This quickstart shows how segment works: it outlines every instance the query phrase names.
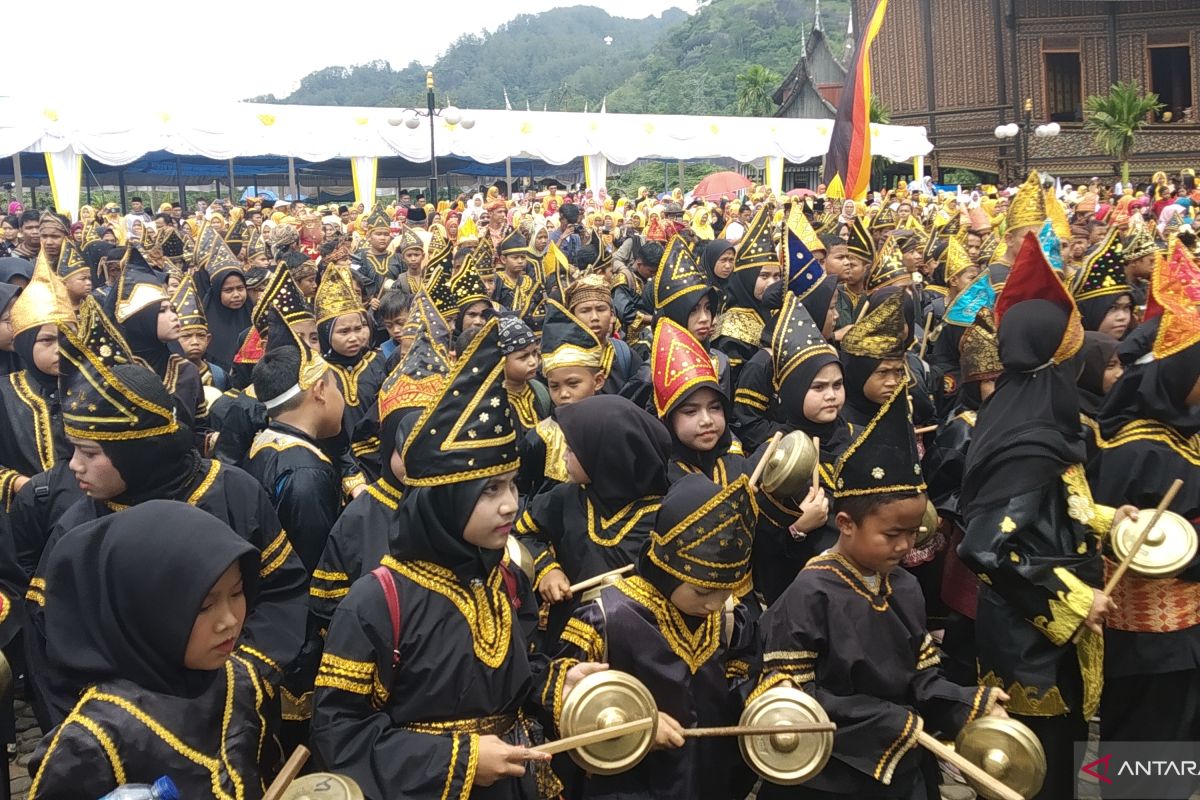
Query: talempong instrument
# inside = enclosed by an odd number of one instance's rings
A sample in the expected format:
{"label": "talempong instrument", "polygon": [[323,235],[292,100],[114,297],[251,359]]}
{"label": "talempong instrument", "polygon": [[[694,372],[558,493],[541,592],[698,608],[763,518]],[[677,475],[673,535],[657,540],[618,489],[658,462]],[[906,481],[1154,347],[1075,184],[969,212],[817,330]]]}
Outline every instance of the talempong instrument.
{"label": "talempong instrument", "polygon": [[[1139,522],[1125,517],[1110,533],[1110,541],[1113,551],[1119,562],[1128,560],[1128,570],[1143,578],[1170,578],[1178,576],[1195,559],[1198,543],[1196,530],[1188,520],[1175,512],[1164,511],[1157,524],[1151,527],[1149,523],[1154,510],[1148,509],[1139,511]],[[1148,531],[1141,547],[1135,550],[1134,546],[1144,531]]]}
{"label": "talempong instrument", "polygon": [[534,562],[532,555],[525,545],[516,537],[510,534],[507,539],[505,549],[512,566],[525,574],[532,586],[535,577]]}
{"label": "talempong instrument", "polygon": [[316,773],[296,778],[284,792],[280,800],[364,800],[363,792],[356,782],[345,776],[326,773]]}
{"label": "talempong instrument", "polygon": [[282,800],[283,796],[310,756],[310,752],[304,745],[298,745],[279,773],[263,795],[263,800]]}
{"label": "talempong instrument", "polygon": [[1012,718],[986,716],[966,725],[959,734],[953,749],[923,731],[918,735],[918,742],[940,759],[954,765],[981,796],[990,800],[1025,800],[1037,794],[1045,778],[1046,768],[1045,754],[1040,741],[1029,727]]}
{"label": "talempong instrument", "polygon": [[819,467],[819,447],[804,431],[796,430],[784,435],[776,434],[779,443],[772,449],[768,449],[758,466],[762,468],[762,489],[769,495],[778,499],[798,502],[804,499],[814,481],[813,477]]}
{"label": "talempong instrument", "polygon": [[[651,749],[657,732],[658,710],[647,687],[631,675],[612,669],[585,676],[564,701],[559,727],[565,738],[534,748],[543,753],[569,752],[572,759],[589,773],[607,775],[633,769]],[[744,760],[764,779],[778,783],[798,783],[817,774],[831,756],[834,726],[816,701],[796,688],[774,686],[747,705],[737,726],[685,729],[683,737],[738,736]]]}

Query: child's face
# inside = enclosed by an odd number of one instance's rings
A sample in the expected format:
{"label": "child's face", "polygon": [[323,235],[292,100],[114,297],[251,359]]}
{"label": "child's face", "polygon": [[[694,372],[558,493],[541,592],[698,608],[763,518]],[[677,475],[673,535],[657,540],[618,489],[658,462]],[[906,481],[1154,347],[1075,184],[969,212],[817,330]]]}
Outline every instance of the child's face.
{"label": "child's face", "polygon": [[753,291],[756,300],[762,300],[766,290],[773,284],[781,279],[782,272],[780,265],[769,265],[763,267],[758,274]]}
{"label": "child's face", "polygon": [[236,647],[246,615],[246,601],[239,562],[234,561],[218,579],[203,601],[194,623],[184,655],[184,666],[190,670],[210,671],[218,669],[223,665]]}
{"label": "child's face", "polygon": [[313,275],[308,275],[297,280],[298,287],[305,298],[310,298],[315,294],[317,287],[317,282],[315,274]]}
{"label": "child's face", "polygon": [[863,386],[862,393],[869,401],[879,404],[884,403],[894,393],[897,386],[906,379],[907,375],[904,361],[889,359],[881,362],[867,379]]}
{"label": "child's face", "polygon": [[412,272],[419,272],[421,264],[424,258],[424,250],[420,248],[408,248],[403,253],[403,259],[407,269]]}
{"label": "child's face", "polygon": [[845,390],[842,370],[840,364],[834,363],[821,368],[813,379],[803,401],[803,412],[806,419],[818,424],[828,424],[836,420],[845,402]]}
{"label": "child's face", "polygon": [[318,417],[318,438],[324,439],[336,436],[341,430],[345,405],[345,401],[336,379],[331,371],[327,371],[323,377],[310,390],[320,403],[320,411]]}
{"label": "child's face", "polygon": [[179,340],[181,333],[181,328],[178,316],[171,301],[163,300],[160,306],[160,311],[157,318],[157,339],[162,342],[169,342]]}
{"label": "child's face", "polygon": [[126,483],[118,470],[97,441],[70,439],[74,449],[69,466],[82,491],[90,497],[97,500],[107,500],[120,495],[126,490]]}
{"label": "child's face", "polygon": [[189,360],[197,360],[203,358],[212,337],[207,331],[200,329],[188,329],[180,334],[178,341],[184,356]]}
{"label": "child's face", "polygon": [[847,254],[843,256],[844,262],[841,275],[843,283],[853,286],[860,286],[865,279],[867,272],[867,265],[865,261],[856,255]]}
{"label": "child's face", "polygon": [[518,498],[515,484],[516,470],[489,479],[485,485],[464,528],[463,539],[468,543],[484,549],[499,550],[505,547],[514,522],[518,508]]}
{"label": "child's face", "polygon": [[684,446],[696,451],[705,452],[713,450],[726,429],[726,421],[724,407],[717,392],[709,388],[703,388],[692,393],[671,415],[671,423],[676,436]]}
{"label": "child's face", "polygon": [[556,408],[567,405],[597,394],[604,383],[604,373],[598,370],[581,367],[562,367],[549,371],[546,375],[549,392]]}
{"label": "child's face", "polygon": [[505,363],[505,379],[515,384],[524,384],[535,377],[540,359],[539,346],[536,342],[521,349],[508,354]]}
{"label": "child's face", "polygon": [[696,304],[689,313],[687,324],[687,328],[699,342],[704,343],[708,341],[712,332],[713,314],[711,306],[711,296],[706,294]]}
{"label": "child's face", "polygon": [[836,549],[865,571],[886,575],[891,572],[914,546],[926,508],[926,496],[922,494],[877,506],[857,524],[846,512],[839,512],[835,517],[841,536]]}
{"label": "child's face", "polygon": [[362,314],[355,313],[340,316],[334,322],[329,337],[329,342],[332,349],[340,355],[351,358],[357,355],[367,347],[370,335]]}
{"label": "child's face", "polygon": [[568,446],[564,451],[564,460],[565,466],[568,476],[570,482],[579,485],[585,485],[591,482],[590,477],[572,450]]}
{"label": "child's face", "polygon": [[681,583],[671,594],[669,599],[684,615],[701,618],[707,617],[721,609],[731,594],[729,590],[702,587],[687,583]]}
{"label": "child's face", "polygon": [[524,271],[527,265],[528,257],[526,253],[516,253],[502,256],[504,268],[510,275],[517,275]]}
{"label": "child's face", "polygon": [[600,341],[604,342],[612,330],[613,313],[611,304],[602,300],[592,300],[579,303],[570,311],[582,321]]}
{"label": "child's face", "polygon": [[407,324],[409,313],[406,311],[395,316],[389,317],[383,319],[383,324],[392,342],[398,345],[401,345],[401,334],[405,325]]}

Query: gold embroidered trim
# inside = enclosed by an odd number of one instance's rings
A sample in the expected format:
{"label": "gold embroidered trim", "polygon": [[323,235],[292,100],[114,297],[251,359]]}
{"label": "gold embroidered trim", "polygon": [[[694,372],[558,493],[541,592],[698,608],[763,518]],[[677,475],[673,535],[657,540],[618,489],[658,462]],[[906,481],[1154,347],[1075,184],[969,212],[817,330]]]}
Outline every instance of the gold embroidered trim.
{"label": "gold embroidered trim", "polygon": [[1049,616],[1039,615],[1032,618],[1032,624],[1058,646],[1066,644],[1090,612],[1096,590],[1084,583],[1063,567],[1053,567],[1053,573],[1066,588],[1066,591],[1057,591],[1057,597],[1047,600]]}
{"label": "gold embroidered trim", "polygon": [[541,420],[537,411],[534,393],[527,383],[519,393],[508,389],[508,397],[510,405],[521,427],[526,428],[531,428],[537,425]]}
{"label": "gold embroidered trim", "polygon": [[283,452],[294,447],[299,447],[310,451],[326,464],[331,464],[330,459],[315,445],[290,434],[269,428],[259,432],[255,437],[251,445],[248,458],[253,458],[259,453],[267,449]]}
{"label": "gold embroidered trim", "polygon": [[889,609],[888,599],[892,591],[888,576],[881,576],[880,590],[877,595],[871,592],[864,576],[839,553],[827,552],[810,560],[804,569],[817,569],[830,571],[839,577],[854,591],[868,601],[873,610],[883,612]]}
{"label": "gold embroidered trim", "polygon": [[1011,697],[1005,705],[1007,712],[1028,716],[1049,717],[1058,716],[1069,713],[1069,709],[1065,703],[1057,686],[1052,686],[1043,694],[1037,687],[1024,685],[1015,681],[1006,686],[1001,678],[991,671],[980,677],[979,682],[982,686],[1001,688]]}
{"label": "gold embroidered trim", "polygon": [[1115,448],[1127,443],[1141,440],[1154,441],[1165,445],[1194,466],[1200,466],[1200,433],[1189,437],[1184,437],[1175,429],[1154,420],[1136,420],[1126,424],[1111,438],[1105,441],[1099,441],[1099,447],[1106,449]]}
{"label": "gold embroidered trim", "polygon": [[1095,503],[1082,465],[1074,464],[1065,470],[1061,478],[1067,489],[1068,516],[1086,526],[1099,536],[1108,535],[1116,509],[1105,506],[1100,506]]}
{"label": "gold embroidered trim", "polygon": [[884,752],[874,772],[875,779],[886,785],[890,785],[895,769],[904,755],[916,745],[918,737],[923,728],[923,720],[910,712],[905,725],[898,737]]}
{"label": "gold embroidered trim", "polygon": [[652,613],[659,629],[671,650],[688,666],[691,673],[695,674],[716,652],[720,644],[722,617],[720,610],[710,614],[694,632],[689,629],[680,611],[651,584],[637,575],[623,579],[615,584],[617,589]]}
{"label": "gold embroidered trim", "polygon": [[459,610],[472,634],[474,654],[484,664],[494,669],[499,667],[507,657],[510,649],[512,629],[512,609],[502,585],[502,573],[500,569],[493,570],[486,583],[473,581],[469,588],[459,584],[453,572],[439,565],[423,561],[400,562],[386,555],[381,563],[412,582],[447,599]]}
{"label": "gold embroidered trim", "polygon": [[[587,525],[587,533],[590,540],[603,547],[614,547],[619,545],[623,540],[646,515],[658,512],[661,505],[661,498],[657,497],[638,498],[617,511],[611,518],[605,518],[597,513],[589,498],[585,496],[585,502]],[[611,527],[619,525],[612,538],[602,538],[600,533],[608,533]],[[595,524],[599,516],[600,529],[598,532]],[[636,508],[639,504],[644,504]]]}
{"label": "gold embroidered trim", "polygon": [[110,736],[104,731],[100,725],[93,720],[83,715],[73,717],[68,721],[79,725],[91,733],[104,750],[112,768],[115,780],[118,786],[126,782],[125,771],[115,745]]}
{"label": "gold embroidered trim", "polygon": [[55,465],[55,455],[49,405],[29,384],[24,370],[10,375],[10,381],[18,397],[30,410],[33,420],[33,431],[39,459],[44,472]]}
{"label": "gold embroidered trim", "polygon": [[543,473],[547,478],[563,483],[569,480],[565,464],[565,453],[566,447],[565,436],[557,422],[552,418],[548,417],[534,424],[533,429],[545,445],[545,453]]}
{"label": "gold embroidered trim", "polygon": [[398,509],[399,503],[402,498],[402,493],[381,479],[371,484],[367,484],[366,491],[370,495],[382,505],[394,511]]}
{"label": "gold embroidered trim", "polygon": [[768,675],[764,671],[764,675],[757,686],[749,693],[746,703],[747,705],[759,696],[775,686],[788,682],[792,680],[791,676],[777,672]]}
{"label": "gold embroidered trim", "polygon": [[765,324],[759,315],[752,309],[737,306],[728,308],[719,316],[714,325],[713,338],[724,336],[755,346],[759,346]]}
{"label": "gold embroidered trim", "polygon": [[497,714],[483,717],[442,721],[419,721],[406,723],[403,727],[407,730],[423,733],[438,734],[452,733],[502,736],[510,732],[517,723],[519,718],[518,714]]}
{"label": "gold embroidered trim", "polygon": [[561,717],[565,679],[570,669],[580,662],[575,659],[562,658],[556,659],[551,663],[541,695],[541,704],[544,709],[550,710],[556,727]]}
{"label": "gold embroidered trim", "polygon": [[221,468],[221,462],[213,458],[210,462],[208,470],[203,480],[189,496],[186,502],[190,505],[194,506],[199,502],[212,486]]}
{"label": "gold embroidered trim", "polygon": [[377,354],[377,351],[368,351],[359,362],[349,369],[332,363],[328,364],[329,369],[337,375],[346,404],[353,407],[359,407],[359,381],[369,365],[373,362]]}
{"label": "gold embroidered trim", "polygon": [[601,661],[604,651],[604,641],[595,628],[576,617],[570,617],[560,637],[563,641],[573,645],[583,651],[586,661]]}

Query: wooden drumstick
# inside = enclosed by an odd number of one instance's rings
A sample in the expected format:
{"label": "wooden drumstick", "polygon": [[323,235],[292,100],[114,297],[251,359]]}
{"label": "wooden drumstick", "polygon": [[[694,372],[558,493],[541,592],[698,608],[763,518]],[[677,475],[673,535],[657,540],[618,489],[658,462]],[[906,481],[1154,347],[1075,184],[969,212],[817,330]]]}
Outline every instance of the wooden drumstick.
{"label": "wooden drumstick", "polygon": [[649,717],[575,735],[529,748],[539,753],[553,755],[581,747],[606,741],[630,734],[648,730],[653,727],[656,722],[655,718]]}
{"label": "wooden drumstick", "polygon": [[304,745],[298,745],[264,795],[262,800],[279,800],[283,795],[309,758],[310,752]]}
{"label": "wooden drumstick", "polygon": [[816,455],[812,477],[812,489],[814,493],[819,489],[820,485],[820,437],[813,436],[813,443]]}
{"label": "wooden drumstick", "polygon": [[636,565],[630,564],[592,577],[571,585],[569,589],[573,594],[577,592],[589,589],[599,585],[604,582],[607,578],[621,576],[633,570]]}
{"label": "wooden drumstick", "polygon": [[836,724],[829,722],[827,723],[809,723],[782,725],[744,725],[687,729],[682,730],[683,738],[695,738],[756,735],[771,735],[779,733],[810,733],[835,732],[837,728]]}
{"label": "wooden drumstick", "polygon": [[919,427],[914,429],[914,434],[919,436],[936,431],[939,425],[934,425],[930,425]]}
{"label": "wooden drumstick", "polygon": [[758,487],[759,481],[766,466],[774,454],[783,436],[783,432],[777,432],[771,439],[763,456],[759,461],[751,475],[749,485],[752,491],[757,491]]}
{"label": "wooden drumstick", "polygon": [[[1125,556],[1115,569],[1103,588],[1103,594],[1110,596],[1116,586],[1122,578],[1148,537],[1151,530],[1155,527],[1183,484],[1183,480],[1176,478],[1156,508],[1148,524],[1143,528]],[[1071,643],[1077,643],[1086,629],[1082,622],[1071,638]]]}
{"label": "wooden drumstick", "polygon": [[929,311],[926,316],[924,321],[923,334],[922,340],[918,355],[919,360],[923,361],[926,353],[931,331],[933,312]]}
{"label": "wooden drumstick", "polygon": [[1020,794],[978,766],[932,736],[922,730],[918,735],[919,744],[934,754],[938,759],[950,763],[971,779],[984,786],[989,794],[1001,800],[1026,800]]}

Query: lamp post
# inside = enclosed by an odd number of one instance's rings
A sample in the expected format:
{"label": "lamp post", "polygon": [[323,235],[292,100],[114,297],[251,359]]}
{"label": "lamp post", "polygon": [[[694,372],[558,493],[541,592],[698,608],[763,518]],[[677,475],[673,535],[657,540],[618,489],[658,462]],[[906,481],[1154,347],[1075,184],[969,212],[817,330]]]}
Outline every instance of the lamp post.
{"label": "lamp post", "polygon": [[411,130],[419,128],[423,117],[429,119],[430,135],[430,158],[431,170],[429,187],[430,191],[430,201],[436,205],[438,188],[438,173],[436,149],[436,133],[434,121],[436,117],[441,117],[451,126],[459,125],[468,130],[474,126],[475,120],[453,105],[440,109],[436,108],[434,88],[434,77],[432,71],[428,71],[426,75],[427,104],[425,110],[410,108],[401,108],[402,117],[388,119],[388,124],[392,126],[402,125]]}
{"label": "lamp post", "polygon": [[1057,136],[1061,131],[1061,126],[1056,122],[1041,124],[1033,127],[1031,118],[1033,107],[1031,98],[1026,98],[1023,105],[1023,117],[1021,123],[1011,123],[997,126],[994,130],[994,136],[1002,141],[1021,136],[1022,176],[1029,175],[1029,137],[1030,133],[1040,138],[1051,138]]}

